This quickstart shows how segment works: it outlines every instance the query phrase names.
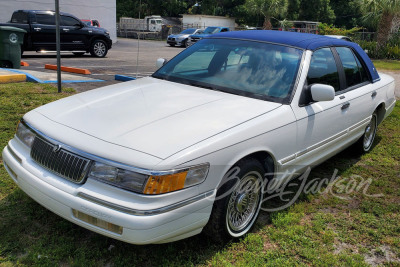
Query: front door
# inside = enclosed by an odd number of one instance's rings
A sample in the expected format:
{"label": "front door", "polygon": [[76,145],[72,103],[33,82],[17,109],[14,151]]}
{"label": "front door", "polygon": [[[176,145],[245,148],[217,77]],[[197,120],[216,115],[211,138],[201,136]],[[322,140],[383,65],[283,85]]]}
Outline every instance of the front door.
{"label": "front door", "polygon": [[84,25],[80,21],[72,17],[61,15],[61,21],[60,34],[62,50],[76,51],[80,51],[85,50],[85,44],[88,34],[89,34],[86,29],[82,27]]}
{"label": "front door", "polygon": [[[329,156],[344,139],[346,134],[347,120],[346,110],[343,109],[344,100],[338,93],[343,87],[341,86],[338,68],[338,62],[330,48],[322,48],[314,52],[312,56],[305,86],[304,87],[300,103],[293,103],[292,105],[297,121],[297,152],[295,156],[296,169],[303,169],[309,166],[317,163],[318,159],[322,159]],[[310,86],[314,84],[324,84],[333,86],[336,92],[335,100],[320,102],[314,102],[311,97]]]}

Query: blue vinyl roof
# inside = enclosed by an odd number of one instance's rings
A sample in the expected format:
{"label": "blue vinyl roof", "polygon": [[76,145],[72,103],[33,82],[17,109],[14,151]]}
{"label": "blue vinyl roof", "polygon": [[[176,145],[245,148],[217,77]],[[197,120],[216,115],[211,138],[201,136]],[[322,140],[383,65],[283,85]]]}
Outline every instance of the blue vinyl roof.
{"label": "blue vinyl roof", "polygon": [[322,47],[335,46],[344,46],[353,48],[365,63],[373,82],[380,80],[380,78],[372,62],[368,56],[358,44],[340,39],[314,34],[280,31],[256,30],[250,30],[246,31],[237,31],[218,33],[205,37],[208,39],[221,38],[238,39],[273,43],[286,45],[314,51],[315,50]]}

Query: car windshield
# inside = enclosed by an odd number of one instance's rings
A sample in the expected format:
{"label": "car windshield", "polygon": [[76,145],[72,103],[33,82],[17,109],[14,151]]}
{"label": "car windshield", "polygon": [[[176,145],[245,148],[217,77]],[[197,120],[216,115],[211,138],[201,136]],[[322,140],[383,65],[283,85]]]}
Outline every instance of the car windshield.
{"label": "car windshield", "polygon": [[281,103],[288,103],[297,74],[302,55],[302,50],[286,46],[273,44],[250,41],[219,39],[202,39],[195,45],[191,46],[178,55],[152,75],[153,77],[166,80],[239,95]]}
{"label": "car windshield", "polygon": [[192,34],[197,30],[195,29],[187,29],[183,31],[182,30],[181,34]]}
{"label": "car windshield", "polygon": [[207,27],[209,28],[205,29],[203,33],[206,34],[211,34],[215,33],[220,29],[216,27]]}

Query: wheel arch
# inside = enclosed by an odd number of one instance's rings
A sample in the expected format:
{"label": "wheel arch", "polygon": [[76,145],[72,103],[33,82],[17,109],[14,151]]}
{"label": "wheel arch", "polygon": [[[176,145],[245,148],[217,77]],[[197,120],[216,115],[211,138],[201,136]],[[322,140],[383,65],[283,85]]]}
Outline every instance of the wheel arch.
{"label": "wheel arch", "polygon": [[383,121],[386,111],[385,107],[385,103],[381,102],[383,103],[381,103],[376,107],[375,111],[377,114],[377,119],[378,119],[377,123],[378,125]]}
{"label": "wheel arch", "polygon": [[96,40],[100,40],[105,42],[107,46],[107,49],[109,49],[108,45],[107,38],[106,38],[102,36],[93,36],[89,41],[89,50],[90,48],[94,41],[95,42]]}
{"label": "wheel arch", "polygon": [[259,151],[250,152],[245,154],[238,157],[233,160],[233,164],[230,164],[230,166],[234,166],[240,162],[242,160],[250,158],[253,158],[260,162],[264,168],[264,170],[268,172],[268,173],[272,172],[274,174],[268,178],[273,178],[275,175],[276,170],[277,166],[277,162],[275,158],[272,153],[266,150],[257,150]]}

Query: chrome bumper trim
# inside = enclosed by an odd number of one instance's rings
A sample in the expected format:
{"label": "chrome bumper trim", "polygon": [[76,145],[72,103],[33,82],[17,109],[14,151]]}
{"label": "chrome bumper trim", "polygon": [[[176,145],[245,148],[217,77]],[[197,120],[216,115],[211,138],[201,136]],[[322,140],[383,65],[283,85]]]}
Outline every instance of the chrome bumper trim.
{"label": "chrome bumper trim", "polygon": [[78,193],[78,197],[97,204],[128,214],[138,216],[151,216],[160,214],[168,212],[185,206],[206,198],[214,194],[214,190],[206,192],[191,198],[161,208],[149,210],[138,210],[129,208],[100,199],[81,192]]}
{"label": "chrome bumper trim", "polygon": [[19,164],[22,164],[22,159],[18,156],[17,155],[12,148],[8,145],[7,144],[7,149],[12,156],[16,161],[18,161]]}

